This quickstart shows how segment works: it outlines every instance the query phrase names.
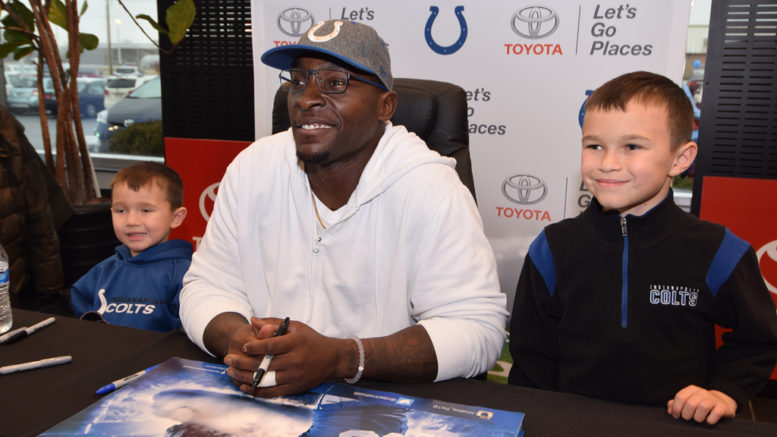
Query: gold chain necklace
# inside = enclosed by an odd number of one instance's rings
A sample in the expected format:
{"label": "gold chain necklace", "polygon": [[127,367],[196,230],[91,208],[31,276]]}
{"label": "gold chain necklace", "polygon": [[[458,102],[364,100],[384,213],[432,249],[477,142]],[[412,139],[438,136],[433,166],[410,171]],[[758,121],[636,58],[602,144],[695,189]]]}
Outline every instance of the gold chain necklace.
{"label": "gold chain necklace", "polygon": [[324,224],[319,214],[319,212],[317,208],[317,204],[314,195],[313,191],[311,189],[311,197],[316,215],[317,218],[319,223],[325,231],[327,228]]}

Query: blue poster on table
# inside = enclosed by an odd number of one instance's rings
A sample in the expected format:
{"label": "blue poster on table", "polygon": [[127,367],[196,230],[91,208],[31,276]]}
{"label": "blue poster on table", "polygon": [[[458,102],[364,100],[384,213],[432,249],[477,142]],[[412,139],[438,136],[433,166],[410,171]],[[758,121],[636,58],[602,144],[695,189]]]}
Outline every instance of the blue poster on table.
{"label": "blue poster on table", "polygon": [[433,435],[438,436],[518,436],[521,432],[523,413],[477,407],[360,388],[355,386],[326,383],[304,394],[269,399],[255,398],[239,391],[225,373],[226,366],[176,358],[172,358],[148,373],[45,432],[43,436],[109,436],[122,435],[145,436],[331,436],[352,437]]}

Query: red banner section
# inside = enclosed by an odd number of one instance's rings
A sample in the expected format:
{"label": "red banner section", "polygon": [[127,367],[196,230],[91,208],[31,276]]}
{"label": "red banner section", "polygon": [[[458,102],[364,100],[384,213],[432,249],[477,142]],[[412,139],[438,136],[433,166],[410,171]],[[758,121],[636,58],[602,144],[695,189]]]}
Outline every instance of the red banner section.
{"label": "red banner section", "polygon": [[170,238],[182,239],[191,242],[196,249],[205,231],[206,225],[212,211],[219,184],[227,167],[237,154],[251,143],[243,141],[173,138],[165,138],[165,164],[177,171],[183,181],[184,187],[184,206],[188,209],[188,214],[182,225],[171,232]]}
{"label": "red banner section", "polygon": [[[727,226],[732,232],[750,243],[756,251],[763,276],[773,299],[777,305],[777,201],[777,180],[713,177],[703,178],[700,218]],[[777,368],[772,374],[772,379],[777,380]]]}

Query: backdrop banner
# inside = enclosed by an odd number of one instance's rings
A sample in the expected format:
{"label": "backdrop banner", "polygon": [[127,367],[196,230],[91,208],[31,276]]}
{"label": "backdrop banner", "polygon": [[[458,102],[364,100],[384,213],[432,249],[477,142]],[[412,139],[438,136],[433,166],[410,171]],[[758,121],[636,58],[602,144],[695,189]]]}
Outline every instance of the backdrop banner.
{"label": "backdrop banner", "polygon": [[[165,142],[165,163],[176,171],[182,179],[184,184],[184,204],[187,208],[187,215],[181,226],[171,231],[170,238],[183,239],[192,243],[196,251],[203,236],[212,211],[220,182],[229,163],[250,143],[242,141],[179,138],[166,137]],[[198,159],[190,159],[194,155]]]}
{"label": "backdrop banner", "polygon": [[[777,220],[777,201],[756,201],[752,199],[774,199],[774,195],[777,191],[777,180],[736,178],[730,177],[716,177],[704,176],[700,214],[701,219],[725,225],[736,235],[750,243],[754,248],[764,280],[773,300],[777,303]],[[777,380],[777,366],[771,375],[772,379]]]}
{"label": "backdrop banner", "polygon": [[580,130],[582,104],[591,91],[607,80],[628,71],[645,70],[660,73],[680,83],[684,69],[690,1],[655,0],[607,1],[602,0],[482,1],[469,0],[424,2],[401,0],[391,2],[365,0],[330,3],[313,0],[252,0],[252,23],[255,75],[256,137],[270,134],[272,100],[279,83],[277,70],[262,65],[260,55],[270,48],[295,43],[303,32],[319,21],[334,19],[358,21],[373,26],[389,45],[394,77],[431,79],[455,83],[467,91],[471,154],[478,204],[488,238],[496,253],[502,290],[508,294],[509,308],[528,245],[545,225],[576,215],[589,203],[590,195],[580,182]]}

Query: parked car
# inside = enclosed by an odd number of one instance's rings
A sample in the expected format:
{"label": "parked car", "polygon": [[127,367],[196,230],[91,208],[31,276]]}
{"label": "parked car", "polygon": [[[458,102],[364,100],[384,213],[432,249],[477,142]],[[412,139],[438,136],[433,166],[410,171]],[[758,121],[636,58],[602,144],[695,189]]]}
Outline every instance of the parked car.
{"label": "parked car", "polygon": [[4,73],[8,75],[10,74],[22,76],[30,76],[35,77],[37,74],[37,70],[35,65],[28,64],[24,63],[9,63],[5,62],[4,65]]}
{"label": "parked car", "polygon": [[95,129],[95,134],[99,140],[99,148],[97,152],[109,152],[108,141],[115,134],[131,124],[135,123],[162,120],[161,87],[161,79],[157,76],[131,92],[114,105],[98,114]]}
{"label": "parked car", "polygon": [[113,70],[115,76],[126,77],[138,77],[143,74],[139,67],[133,66],[121,66],[117,67]]}
{"label": "parked car", "polygon": [[115,76],[107,78],[104,97],[104,107],[107,109],[126,96],[134,89],[151,80],[159,76],[155,75],[147,75],[149,76],[129,77],[121,77]]}
{"label": "parked car", "polygon": [[38,92],[36,80],[32,77],[15,74],[6,74],[6,90],[8,106],[12,111],[21,112],[37,110],[38,106]]}
{"label": "parked car", "polygon": [[4,72],[7,74],[21,74],[22,72],[21,66],[17,64],[10,64],[6,63],[5,65],[4,63]]}
{"label": "parked car", "polygon": [[84,77],[97,78],[102,77],[102,73],[97,66],[89,65],[80,65],[78,72],[78,77]]}
{"label": "parked car", "polygon": [[[98,112],[104,110],[105,79],[99,78],[85,78],[77,79],[79,98],[79,105],[82,115],[87,118],[93,118],[97,116]],[[53,90],[52,79],[46,79],[44,82],[44,91],[45,105],[47,110],[54,114],[57,112],[57,106],[56,97]]]}

